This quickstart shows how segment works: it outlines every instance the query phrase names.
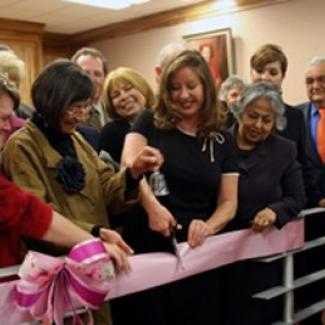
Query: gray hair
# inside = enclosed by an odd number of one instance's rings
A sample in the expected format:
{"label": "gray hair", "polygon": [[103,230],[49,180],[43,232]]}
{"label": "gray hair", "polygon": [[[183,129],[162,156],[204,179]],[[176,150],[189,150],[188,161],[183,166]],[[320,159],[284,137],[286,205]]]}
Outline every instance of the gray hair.
{"label": "gray hair", "polygon": [[8,78],[16,83],[16,86],[19,87],[19,85],[23,80],[24,79],[26,74],[25,63],[17,56],[11,51],[0,51],[0,73],[7,74]]}
{"label": "gray hair", "polygon": [[13,51],[9,45],[5,44],[0,44],[0,51],[4,51],[13,52]]}
{"label": "gray hair", "polygon": [[309,68],[313,66],[321,64],[325,64],[325,57],[323,56],[317,56],[313,57],[309,62],[308,61],[307,68]]}
{"label": "gray hair", "polygon": [[226,101],[228,93],[233,87],[239,87],[245,89],[247,85],[246,84],[241,78],[235,75],[231,76],[230,76],[222,83],[219,94],[219,99],[222,101]]}
{"label": "gray hair", "polygon": [[160,51],[158,55],[158,63],[161,70],[164,70],[170,61],[171,61],[182,52],[186,50],[187,48],[185,43],[179,42],[172,42],[174,43],[169,43],[163,47]]}
{"label": "gray hair", "polygon": [[248,106],[255,101],[259,99],[264,99],[269,102],[275,114],[275,128],[280,131],[284,129],[286,125],[285,108],[280,92],[278,87],[268,82],[263,81],[255,84],[252,84],[247,87],[243,96],[238,104],[233,107],[233,112],[237,120],[239,120],[247,107]]}

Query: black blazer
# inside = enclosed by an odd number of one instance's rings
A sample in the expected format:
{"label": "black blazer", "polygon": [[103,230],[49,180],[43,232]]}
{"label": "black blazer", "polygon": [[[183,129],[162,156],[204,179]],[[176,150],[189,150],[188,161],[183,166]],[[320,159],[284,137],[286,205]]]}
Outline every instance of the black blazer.
{"label": "black blazer", "polygon": [[283,131],[277,131],[277,135],[278,134],[286,138],[295,142],[297,147],[297,160],[302,164],[303,168],[306,166],[306,160],[305,146],[306,130],[303,113],[298,109],[288,105],[289,104],[285,104],[285,116],[287,120],[287,125]]}
{"label": "black blazer", "polygon": [[310,125],[311,113],[311,102],[307,102],[296,107],[301,110],[303,114],[306,128],[306,141],[305,148],[307,164],[306,188],[309,200],[309,206],[317,206],[320,199],[325,198],[325,164],[322,162],[312,138]]}
{"label": "black blazer", "polygon": [[296,147],[294,143],[280,136],[272,134],[264,141],[259,144],[254,151],[253,150],[247,158],[239,157],[239,170],[240,174],[238,199],[239,199],[237,214],[230,226],[230,229],[237,229],[251,227],[250,223],[258,212],[267,207],[271,208],[277,215],[276,226],[280,228],[287,223],[290,219],[295,218],[306,203],[306,198],[301,168],[301,166],[296,159]]}

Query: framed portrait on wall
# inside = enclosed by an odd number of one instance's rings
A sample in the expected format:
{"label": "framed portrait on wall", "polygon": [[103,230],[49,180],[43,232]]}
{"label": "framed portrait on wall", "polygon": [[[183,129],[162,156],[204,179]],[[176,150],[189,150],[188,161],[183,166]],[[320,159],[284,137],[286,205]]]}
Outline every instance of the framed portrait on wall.
{"label": "framed portrait on wall", "polygon": [[219,88],[221,83],[230,75],[235,73],[234,63],[234,59],[232,41],[232,37],[231,28],[226,28],[228,29],[223,29],[204,33],[189,35],[183,37],[190,48],[198,50],[206,60],[209,65],[212,75],[215,80],[217,88]]}

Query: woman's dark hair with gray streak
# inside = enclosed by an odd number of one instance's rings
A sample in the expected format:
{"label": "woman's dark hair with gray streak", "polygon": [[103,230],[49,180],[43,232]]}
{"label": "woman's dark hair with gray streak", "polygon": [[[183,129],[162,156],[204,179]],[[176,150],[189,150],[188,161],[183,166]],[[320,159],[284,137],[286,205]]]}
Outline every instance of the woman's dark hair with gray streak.
{"label": "woman's dark hair with gray streak", "polygon": [[172,129],[176,128],[178,122],[181,121],[182,117],[175,107],[171,99],[171,92],[173,88],[172,81],[173,76],[182,68],[190,68],[198,77],[202,83],[204,91],[204,102],[200,111],[198,127],[198,136],[204,138],[209,136],[213,133],[220,131],[222,129],[225,117],[224,113],[217,103],[217,94],[214,81],[211,74],[209,67],[206,61],[198,51],[192,50],[186,50],[181,53],[169,63],[163,73],[160,85],[160,87],[158,103],[155,110],[155,125],[161,129]]}
{"label": "woman's dark hair with gray streak", "polygon": [[60,131],[60,119],[61,121],[63,111],[73,103],[91,98],[93,97],[94,91],[94,87],[92,82],[86,73],[76,64],[68,60],[58,59],[44,68],[35,81],[32,86],[32,100],[37,112],[41,115],[47,124]]}
{"label": "woman's dark hair with gray streak", "polygon": [[258,83],[249,85],[246,89],[243,96],[238,104],[233,107],[233,112],[238,121],[239,120],[247,107],[255,101],[263,99],[269,102],[275,114],[275,128],[280,131],[284,129],[286,125],[285,108],[282,99],[281,94],[278,87],[268,82],[263,81]]}
{"label": "woman's dark hair with gray streak", "polygon": [[228,93],[233,87],[242,87],[244,90],[247,86],[246,83],[239,77],[235,75],[231,76],[230,76],[222,83],[219,94],[219,99],[222,101],[226,101]]}

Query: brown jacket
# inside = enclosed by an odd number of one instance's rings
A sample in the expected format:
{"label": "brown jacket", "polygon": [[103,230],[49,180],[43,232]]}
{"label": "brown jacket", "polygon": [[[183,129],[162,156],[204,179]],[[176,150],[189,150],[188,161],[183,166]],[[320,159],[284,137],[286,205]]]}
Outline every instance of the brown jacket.
{"label": "brown jacket", "polygon": [[108,225],[108,219],[107,210],[111,213],[120,213],[125,211],[130,204],[134,203],[139,193],[132,193],[130,200],[126,201],[124,195],[126,184],[126,175],[124,171],[115,174],[113,170],[99,159],[96,153],[85,141],[79,133],[75,132],[72,136],[77,155],[84,168],[86,176],[85,186],[79,193],[72,195],[67,194],[63,189],[62,185],[55,179],[55,169],[62,157],[58,152],[51,147],[48,141],[41,131],[30,121],[26,125],[26,126],[16,132],[9,140],[3,152],[3,170],[5,175],[20,187],[32,192],[42,200],[51,204],[55,210],[61,213],[69,219],[89,231],[95,224]]}

